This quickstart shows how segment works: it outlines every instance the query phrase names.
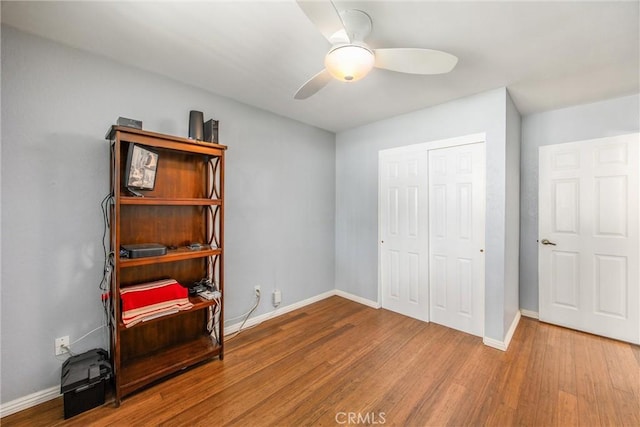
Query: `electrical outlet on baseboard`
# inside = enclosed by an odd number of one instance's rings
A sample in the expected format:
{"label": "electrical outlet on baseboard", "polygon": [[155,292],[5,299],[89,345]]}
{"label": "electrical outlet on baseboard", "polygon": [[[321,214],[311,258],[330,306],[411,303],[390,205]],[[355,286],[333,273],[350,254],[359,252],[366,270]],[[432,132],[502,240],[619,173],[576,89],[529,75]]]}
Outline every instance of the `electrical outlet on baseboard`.
{"label": "electrical outlet on baseboard", "polygon": [[273,306],[276,307],[280,305],[281,301],[281,291],[277,289],[273,291]]}

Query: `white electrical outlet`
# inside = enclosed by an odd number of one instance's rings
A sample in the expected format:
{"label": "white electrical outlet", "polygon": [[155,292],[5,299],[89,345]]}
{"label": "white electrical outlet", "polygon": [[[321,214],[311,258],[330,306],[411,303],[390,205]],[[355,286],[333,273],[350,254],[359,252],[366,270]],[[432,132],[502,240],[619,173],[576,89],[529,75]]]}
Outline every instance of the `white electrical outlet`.
{"label": "white electrical outlet", "polygon": [[55,339],[55,355],[62,355],[68,353],[69,340],[69,336],[63,336],[65,337],[60,337]]}
{"label": "white electrical outlet", "polygon": [[276,289],[276,290],[273,291],[273,306],[276,307],[280,305],[281,301],[281,291]]}

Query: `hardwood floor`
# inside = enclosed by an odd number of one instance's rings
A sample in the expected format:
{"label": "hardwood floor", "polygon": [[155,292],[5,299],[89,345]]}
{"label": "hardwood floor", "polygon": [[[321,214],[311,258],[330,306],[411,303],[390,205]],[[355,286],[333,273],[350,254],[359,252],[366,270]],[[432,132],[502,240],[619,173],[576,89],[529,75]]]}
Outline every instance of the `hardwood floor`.
{"label": "hardwood floor", "polygon": [[546,324],[523,317],[506,353],[483,345],[481,339],[431,323],[424,323],[384,310],[376,310],[336,296],[268,321],[242,333],[227,343],[224,361],[216,361],[197,367],[127,398],[118,409],[109,404],[63,421],[62,397],[2,419],[2,426],[93,425],[97,426],[148,425],[186,426],[202,425],[254,426],[396,425],[400,426],[483,425],[502,426],[521,425],[544,426],[640,426],[640,347]]}

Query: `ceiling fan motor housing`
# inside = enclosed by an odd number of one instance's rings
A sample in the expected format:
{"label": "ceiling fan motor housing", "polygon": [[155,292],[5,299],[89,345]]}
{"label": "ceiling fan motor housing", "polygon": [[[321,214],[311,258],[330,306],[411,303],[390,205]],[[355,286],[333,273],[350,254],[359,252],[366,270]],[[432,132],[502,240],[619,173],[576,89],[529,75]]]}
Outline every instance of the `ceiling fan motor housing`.
{"label": "ceiling fan motor housing", "polygon": [[364,11],[356,9],[350,9],[342,11],[339,15],[342,21],[349,40],[352,42],[362,42],[371,33],[372,27],[372,21],[370,16]]}

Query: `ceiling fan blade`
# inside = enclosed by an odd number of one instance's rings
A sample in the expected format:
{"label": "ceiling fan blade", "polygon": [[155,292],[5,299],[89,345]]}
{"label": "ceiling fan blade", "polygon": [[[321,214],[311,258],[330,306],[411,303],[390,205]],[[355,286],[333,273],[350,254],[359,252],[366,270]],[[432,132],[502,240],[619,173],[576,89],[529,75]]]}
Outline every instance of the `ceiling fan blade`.
{"label": "ceiling fan blade", "polygon": [[328,0],[317,1],[309,1],[297,0],[297,4],[309,19],[318,29],[331,44],[342,43],[350,43],[344,24],[340,15],[332,1]]}
{"label": "ceiling fan blade", "polygon": [[298,90],[294,96],[294,98],[299,100],[308,98],[313,95],[321,89],[328,84],[332,77],[329,72],[325,68],[322,71],[318,73],[301,86]]}
{"label": "ceiling fan blade", "polygon": [[375,49],[375,67],[404,73],[415,74],[437,74],[448,73],[454,68],[458,61],[457,57],[448,53],[436,50],[415,48],[389,48],[387,49]]}

